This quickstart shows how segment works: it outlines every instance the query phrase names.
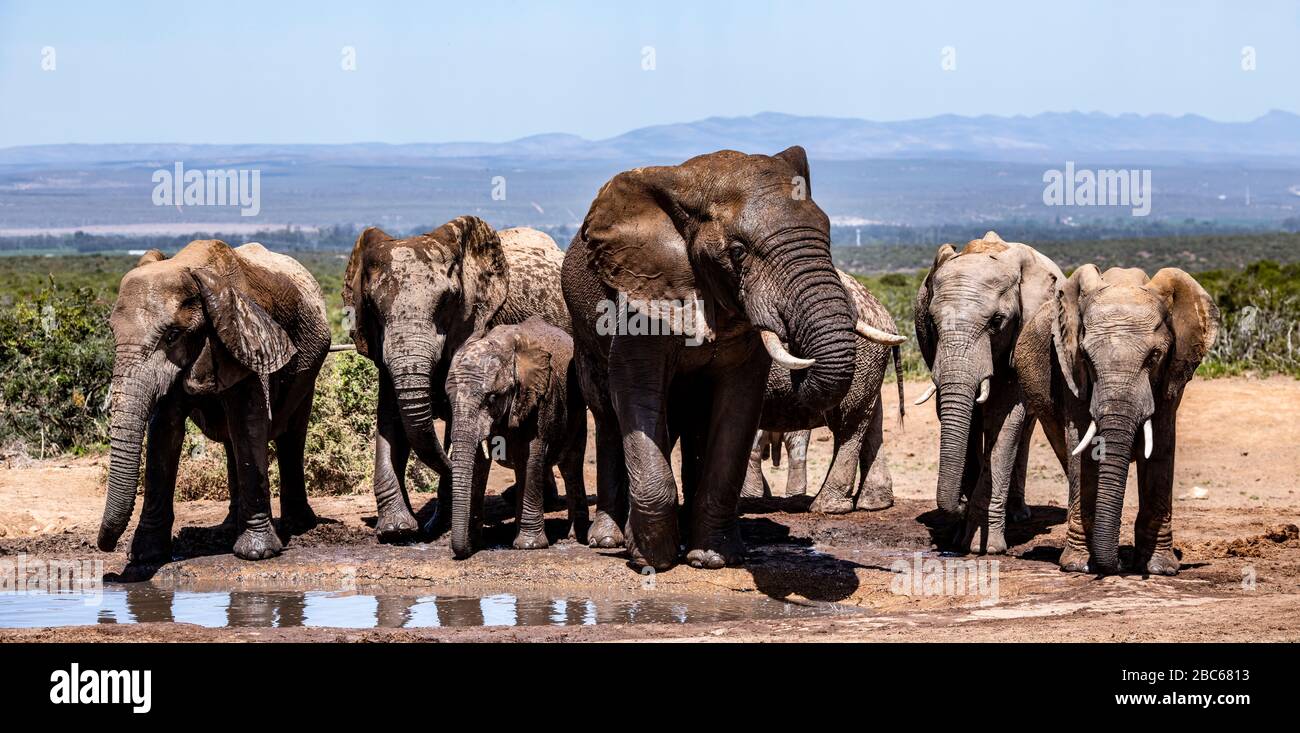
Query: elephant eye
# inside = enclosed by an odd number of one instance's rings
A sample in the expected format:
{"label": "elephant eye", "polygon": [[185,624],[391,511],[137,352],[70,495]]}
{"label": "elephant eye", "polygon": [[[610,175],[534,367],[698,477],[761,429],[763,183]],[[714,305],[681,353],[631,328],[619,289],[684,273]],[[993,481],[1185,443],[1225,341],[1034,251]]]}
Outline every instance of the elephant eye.
{"label": "elephant eye", "polygon": [[739,266],[741,262],[743,262],[746,252],[744,245],[738,242],[733,241],[728,248],[728,254],[734,265]]}
{"label": "elephant eye", "polygon": [[167,344],[173,344],[179,339],[183,332],[180,328],[173,326],[168,328],[164,333],[164,338]]}
{"label": "elephant eye", "polygon": [[990,320],[990,325],[992,329],[997,330],[1001,329],[1005,321],[1005,317],[1001,314],[995,314]]}

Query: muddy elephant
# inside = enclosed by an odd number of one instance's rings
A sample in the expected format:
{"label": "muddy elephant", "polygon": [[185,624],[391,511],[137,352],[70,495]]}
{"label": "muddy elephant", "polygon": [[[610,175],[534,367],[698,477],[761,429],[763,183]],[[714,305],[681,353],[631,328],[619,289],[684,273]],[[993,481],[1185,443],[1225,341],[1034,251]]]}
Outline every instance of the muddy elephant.
{"label": "muddy elephant", "polygon": [[1151,574],[1174,575],[1180,566],[1172,546],[1172,498],[1176,443],[1176,414],[1185,388],[1216,338],[1219,312],[1209,295],[1188,273],[1176,268],[1164,268],[1149,279],[1141,269],[1111,268],[1102,275],[1094,265],[1085,265],[1073,273],[1053,300],[1039,310],[1021,334],[1017,346],[1016,370],[1029,406],[1040,421],[1069,481],[1068,534],[1059,565],[1066,571],[1112,573],[1119,569],[1118,548],[1120,522],[1130,462],[1137,463],[1139,506],[1135,526],[1135,566]]}
{"label": "muddy elephant", "polygon": [[571,524],[579,541],[585,541],[587,510],[583,465],[586,442],[586,411],[576,373],[571,368],[573,346],[571,336],[535,317],[517,325],[500,325],[462,347],[453,358],[445,385],[453,415],[449,455],[453,469],[451,547],[457,559],[473,554],[481,527],[483,497],[491,462],[494,457],[516,472],[516,549],[540,549],[550,545],[544,527],[543,500],[547,486],[554,487],[554,469],[558,466],[564,480]]}
{"label": "muddy elephant", "polygon": [[[451,358],[464,343],[497,325],[519,323],[534,315],[567,332],[571,326],[558,285],[563,254],[547,234],[521,227],[498,232],[477,217],[463,216],[427,233],[398,240],[372,226],[358,237],[344,275],[343,302],[352,315],[351,334],[359,352],[376,362],[380,375],[373,489],[377,504],[376,533],[384,541],[410,536],[419,530],[405,487],[405,468],[411,452],[439,474],[439,487],[451,486],[450,464],[435,431],[434,420],[452,418],[444,388]],[[439,508],[431,522],[444,526],[450,515],[450,492],[439,489]]]}
{"label": "muddy elephant", "polygon": [[[743,547],[737,520],[737,503],[772,361],[796,370],[791,388],[800,403],[818,411],[839,403],[850,386],[857,337],[851,304],[829,256],[829,220],[811,198],[808,161],[802,148],[794,147],[772,156],[725,151],[699,156],[679,165],[639,168],[618,174],[601,188],[564,259],[563,290],[572,318],[581,386],[596,423],[598,508],[590,532],[591,544],[607,547],[625,542],[634,564],[663,569],[676,563],[681,545],[691,566],[716,569],[743,559]],[[679,527],[677,486],[668,457],[675,437],[682,439],[682,484],[686,510]]]}
{"label": "muddy elephant", "polygon": [[[849,274],[839,270],[839,276],[854,307],[858,333],[851,385],[843,398],[831,409],[813,410],[799,403],[794,392],[790,370],[774,364],[769,372],[760,421],[760,430],[791,434],[823,426],[830,426],[834,439],[832,463],[810,510],[821,513],[846,513],[854,509],[877,510],[893,506],[892,484],[881,448],[883,440],[880,390],[892,350],[900,394],[900,414],[902,381],[897,346],[907,339],[898,334],[892,316],[866,288]],[[752,450],[742,496],[761,496],[766,482]],[[805,471],[804,461],[795,462],[793,449],[790,471]],[[806,485],[806,477],[794,479],[794,486]]]}
{"label": "muddy elephant", "polygon": [[919,406],[936,393],[940,433],[939,467],[936,490],[937,506],[948,520],[965,517],[964,527],[957,524],[956,544],[960,549],[997,555],[1006,551],[1005,527],[1008,516],[1017,521],[1030,517],[1024,501],[1024,479],[1034,418],[1026,409],[1012,365],[1015,359],[1014,346],[1023,326],[1044,302],[1050,301],[1064,277],[1054,262],[1025,244],[1004,242],[994,231],[980,239],[969,242],[959,254],[951,244],[941,246],[917,296],[914,307],[915,329],[921,353],[932,374],[932,386],[916,402]]}
{"label": "muddy elephant", "polygon": [[292,533],[312,527],[317,522],[306,498],[303,455],[315,381],[331,342],[323,297],[313,277],[298,262],[253,243],[233,249],[220,240],[193,241],[169,259],[152,249],[123,277],[109,321],[116,342],[111,394],[111,453],[106,504],[98,539],[100,550],[112,551],[131,518],[139,475],[141,444],[147,433],[143,510],[128,554],[132,561],[148,564],[170,558],[174,490],[187,416],[211,439],[225,445],[231,497],[229,522],[239,530],[233,554],[250,561],[278,555],[283,546],[272,525],[268,474],[268,441],[274,441],[280,473],[281,528]]}

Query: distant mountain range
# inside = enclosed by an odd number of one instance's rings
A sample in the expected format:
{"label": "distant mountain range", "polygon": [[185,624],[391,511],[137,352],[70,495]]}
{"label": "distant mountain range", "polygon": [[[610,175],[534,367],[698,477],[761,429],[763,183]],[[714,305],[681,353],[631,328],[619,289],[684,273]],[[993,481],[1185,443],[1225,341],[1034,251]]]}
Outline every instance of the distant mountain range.
{"label": "distant mountain range", "polygon": [[643,127],[608,139],[592,140],[561,133],[535,135],[504,143],[462,142],[400,144],[366,143],[323,145],[66,144],[0,148],[0,165],[62,168],[80,165],[186,160],[220,161],[275,160],[402,165],[418,159],[511,159],[537,161],[674,161],[725,147],[750,152],[775,152],[796,143],[804,146],[815,160],[859,160],[889,158],[955,158],[1028,162],[1082,159],[1134,162],[1286,158],[1300,159],[1300,115],[1274,110],[1250,122],[1219,122],[1191,114],[1179,116],[1067,112],[1008,117],[944,115],[921,119],[887,122],[847,118],[812,117],[766,112],[746,117],[714,117],[693,122]]}

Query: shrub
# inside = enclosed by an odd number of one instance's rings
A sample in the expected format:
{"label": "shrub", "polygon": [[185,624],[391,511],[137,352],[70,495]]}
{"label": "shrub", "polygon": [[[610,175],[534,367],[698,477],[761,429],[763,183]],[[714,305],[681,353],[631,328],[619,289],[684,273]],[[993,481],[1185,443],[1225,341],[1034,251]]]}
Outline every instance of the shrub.
{"label": "shrub", "polygon": [[25,444],[29,452],[43,456],[69,451],[80,452],[102,446],[107,438],[108,400],[113,357],[112,338],[107,323],[108,305],[96,298],[91,288],[58,289],[52,281],[29,298],[15,300],[0,308],[0,445]]}

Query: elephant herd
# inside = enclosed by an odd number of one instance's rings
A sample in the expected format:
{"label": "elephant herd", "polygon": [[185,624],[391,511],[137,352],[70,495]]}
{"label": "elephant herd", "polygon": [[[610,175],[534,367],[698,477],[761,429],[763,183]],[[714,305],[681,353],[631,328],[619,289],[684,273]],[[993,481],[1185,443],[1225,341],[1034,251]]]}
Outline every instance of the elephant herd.
{"label": "elephant herd", "polygon": [[[425,234],[397,239],[372,226],[359,236],[344,274],[343,300],[355,349],[379,367],[373,483],[379,538],[387,542],[449,533],[453,555],[463,559],[479,548],[486,478],[493,462],[515,470],[516,549],[546,548],[543,513],[558,497],[554,470],[560,470],[574,537],[599,548],[624,547],[635,565],[663,570],[682,560],[699,569],[734,565],[745,556],[737,515],[740,496],[764,493],[760,455],[785,443],[801,469],[809,429],[826,426],[834,436],[834,457],[811,510],[826,513],[882,509],[894,503],[882,447],[882,384],[892,355],[901,399],[900,336],[889,313],[861,284],[832,265],[828,218],[812,199],[808,160],[800,147],[769,156],[726,151],[617,174],[601,188],[567,251],[531,228],[495,230],[479,218],[463,216]],[[1041,252],[990,233],[961,249],[942,245],[915,299],[915,332],[934,383],[918,403],[935,396],[941,426],[936,498],[961,550],[1004,553],[1006,522],[1026,519],[1023,483],[1032,427],[1041,423],[1067,477],[1070,507],[1063,570],[1115,573],[1120,519],[1129,464],[1136,460],[1140,503],[1135,530],[1137,567],[1152,573],[1175,574],[1170,512],[1177,408],[1184,388],[1214,340],[1218,313],[1205,291],[1184,271],[1080,268],[1068,278]],[[112,386],[108,494],[97,545],[113,551],[133,512],[144,442],[144,504],[128,555],[133,562],[158,563],[170,557],[173,495],[186,418],[226,448],[234,554],[247,560],[273,557],[283,549],[271,516],[267,444],[273,441],[280,472],[280,531],[292,535],[317,523],[307,500],[302,460],[316,377],[330,349],[330,331],[320,287],[300,264],[260,246],[195,240],[169,259],[152,250],[124,277],[109,321],[116,341]],[[439,474],[437,510],[423,527],[416,521],[404,480],[411,453]],[[597,502],[590,518],[583,472],[589,411],[594,425]],[[636,318],[662,327],[627,328]],[[794,476],[786,493],[803,493]],[[679,474],[669,460],[680,448]]]}

